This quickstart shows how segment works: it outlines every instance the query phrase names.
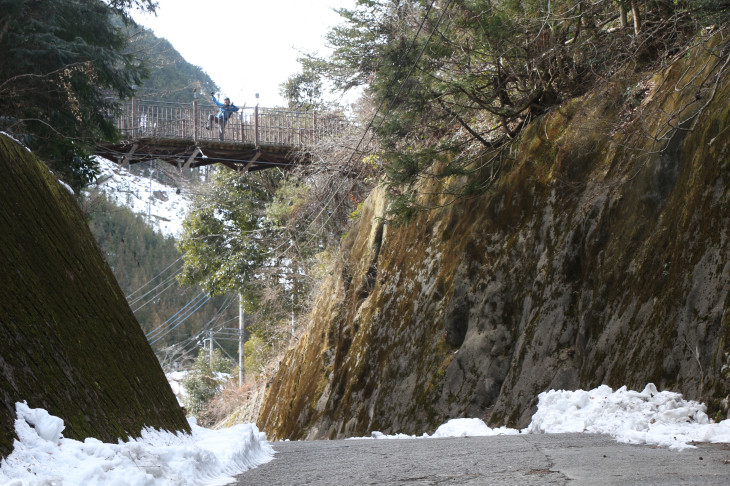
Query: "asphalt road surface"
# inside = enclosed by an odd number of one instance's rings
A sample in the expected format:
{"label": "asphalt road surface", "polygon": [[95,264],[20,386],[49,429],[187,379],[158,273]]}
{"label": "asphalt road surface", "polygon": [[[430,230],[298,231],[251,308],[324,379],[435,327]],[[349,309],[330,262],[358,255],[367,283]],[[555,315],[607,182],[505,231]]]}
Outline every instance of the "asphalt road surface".
{"label": "asphalt road surface", "polygon": [[730,485],[730,444],[698,444],[698,448],[679,452],[650,446],[620,444],[608,436],[584,434],[531,435],[435,439],[278,442],[272,444],[277,453],[274,460],[238,476],[236,485],[409,485],[698,485]]}

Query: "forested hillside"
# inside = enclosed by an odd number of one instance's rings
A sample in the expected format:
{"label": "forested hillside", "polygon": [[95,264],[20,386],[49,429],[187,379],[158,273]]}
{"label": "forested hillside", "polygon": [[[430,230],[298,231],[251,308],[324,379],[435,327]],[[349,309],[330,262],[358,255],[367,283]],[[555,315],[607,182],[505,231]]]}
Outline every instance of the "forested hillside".
{"label": "forested hillside", "polygon": [[167,39],[157,37],[152,31],[137,26],[128,28],[128,51],[136,53],[148,68],[146,76],[135,90],[135,96],[139,98],[159,101],[183,103],[192,103],[194,96],[194,89],[200,94],[207,94],[212,91],[217,90],[217,86],[207,73],[200,68],[187,62]]}
{"label": "forested hillside", "polygon": [[[144,332],[149,335],[154,349],[164,366],[169,368],[192,360],[206,335],[202,331],[209,328],[236,327],[238,315],[237,297],[233,295],[208,296],[198,288],[180,285],[176,278],[182,267],[182,260],[173,237],[166,237],[149,226],[142,215],[136,215],[126,208],[115,205],[99,193],[88,196],[86,206],[88,223],[134,313]],[[219,339],[219,343],[231,356],[236,356],[238,346],[236,342]]]}

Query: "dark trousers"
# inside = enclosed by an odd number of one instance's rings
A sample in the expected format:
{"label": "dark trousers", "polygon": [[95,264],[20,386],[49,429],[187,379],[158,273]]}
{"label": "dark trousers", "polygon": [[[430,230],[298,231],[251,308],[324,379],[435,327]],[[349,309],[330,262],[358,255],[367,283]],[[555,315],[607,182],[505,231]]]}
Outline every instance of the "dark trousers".
{"label": "dark trousers", "polygon": [[225,118],[220,118],[212,114],[209,115],[207,128],[212,128],[214,123],[218,126],[219,134],[219,138],[222,142],[224,139],[224,132],[227,121]]}

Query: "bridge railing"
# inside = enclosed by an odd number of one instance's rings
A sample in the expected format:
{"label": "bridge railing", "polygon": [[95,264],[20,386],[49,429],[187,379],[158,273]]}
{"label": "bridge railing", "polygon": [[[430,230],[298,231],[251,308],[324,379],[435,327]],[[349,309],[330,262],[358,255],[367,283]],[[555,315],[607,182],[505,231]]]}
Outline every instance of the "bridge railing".
{"label": "bridge railing", "polygon": [[[228,142],[291,146],[302,146],[314,143],[322,136],[336,134],[344,129],[348,122],[344,116],[330,113],[300,112],[281,109],[261,108],[257,106],[241,108],[229,118],[224,130],[224,140]],[[189,104],[173,103],[133,99],[123,105],[122,113],[116,117],[115,121],[124,138],[132,139],[145,137],[156,138],[190,139],[196,142],[203,140],[219,140],[219,126],[209,120],[219,112],[217,107],[195,101]]]}

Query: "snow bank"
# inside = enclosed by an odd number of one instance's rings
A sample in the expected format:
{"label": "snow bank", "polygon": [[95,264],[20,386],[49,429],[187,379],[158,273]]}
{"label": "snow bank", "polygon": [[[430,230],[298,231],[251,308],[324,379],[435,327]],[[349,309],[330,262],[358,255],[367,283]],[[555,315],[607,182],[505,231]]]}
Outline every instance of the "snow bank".
{"label": "snow bank", "polygon": [[178,371],[172,372],[166,374],[167,380],[173,392],[177,399],[178,403],[182,406],[184,406],[184,403],[187,397],[187,393],[183,384],[184,379],[189,373],[189,371]]}
{"label": "snow bank", "polygon": [[[442,425],[431,435],[423,434],[423,438],[483,436],[548,433],[586,433],[607,434],[624,443],[656,445],[676,450],[693,448],[692,442],[730,442],[730,419],[714,424],[705,413],[706,406],[698,402],[684,400],[680,394],[668,391],[658,392],[654,384],[648,384],[642,392],[630,391],[625,386],[615,391],[604,385],[590,391],[547,391],[538,396],[538,409],[527,428],[520,430],[504,427],[490,428],[482,420],[474,418],[453,419]],[[374,431],[370,437],[361,437],[356,439],[385,439],[416,438],[420,436],[400,434],[387,435]]]}
{"label": "snow bank", "polygon": [[533,416],[530,425],[522,432],[533,433],[555,433],[580,432],[608,434],[620,442],[638,444],[650,444],[679,450],[693,447],[690,442],[730,442],[730,419],[714,424],[706,414],[705,405],[695,401],[685,401],[679,393],[667,391],[659,392],[651,382],[640,392],[628,390],[625,386],[615,391],[604,385],[590,391],[550,391],[539,394],[538,410]]}
{"label": "snow bank", "polygon": [[[141,438],[115,444],[103,443],[95,439],[87,439],[83,442],[62,438],[63,421],[41,409],[32,409],[24,403],[17,403],[15,427],[19,440],[15,441],[13,453],[0,464],[0,486],[164,486],[222,485],[233,481],[234,476],[273,459],[273,450],[262,433],[252,424],[239,425],[226,429],[214,431],[202,428],[191,422],[192,435],[150,430],[143,431]],[[730,419],[715,424],[706,416],[704,404],[684,400],[680,394],[668,391],[658,392],[654,384],[649,384],[640,393],[623,387],[615,391],[605,385],[589,391],[550,391],[539,394],[538,409],[527,428],[520,430],[503,427],[493,429],[477,418],[452,419],[431,434],[419,436],[402,434],[388,435],[377,432],[358,439],[403,439],[550,433],[597,433],[610,435],[620,442],[657,445],[676,450],[694,447],[691,442],[730,442]]]}
{"label": "snow bank", "polygon": [[488,427],[482,420],[474,418],[462,418],[460,419],[453,419],[442,425],[430,437],[434,438],[443,437],[457,437],[480,436],[509,435],[514,435],[519,434],[518,430],[505,427],[493,428]]}
{"label": "snow bank", "polygon": [[462,437],[490,436],[501,435],[517,435],[521,431],[505,427],[493,428],[488,427],[482,420],[475,418],[460,418],[458,419],[453,419],[442,425],[431,436],[425,433],[421,436],[402,434],[387,435],[377,431],[372,432],[370,436],[352,438],[348,440],[374,439],[404,439],[427,438]]}
{"label": "snow bank", "polygon": [[252,424],[238,425],[225,430],[213,431],[199,427],[191,421],[192,435],[145,429],[140,438],[112,445],[90,438],[82,442],[62,437],[63,421],[41,409],[31,409],[24,403],[17,403],[15,429],[19,439],[15,441],[13,453],[0,463],[0,486],[58,485],[69,486],[164,486],[222,485],[234,481],[234,476],[273,459],[273,450],[262,433]]}

